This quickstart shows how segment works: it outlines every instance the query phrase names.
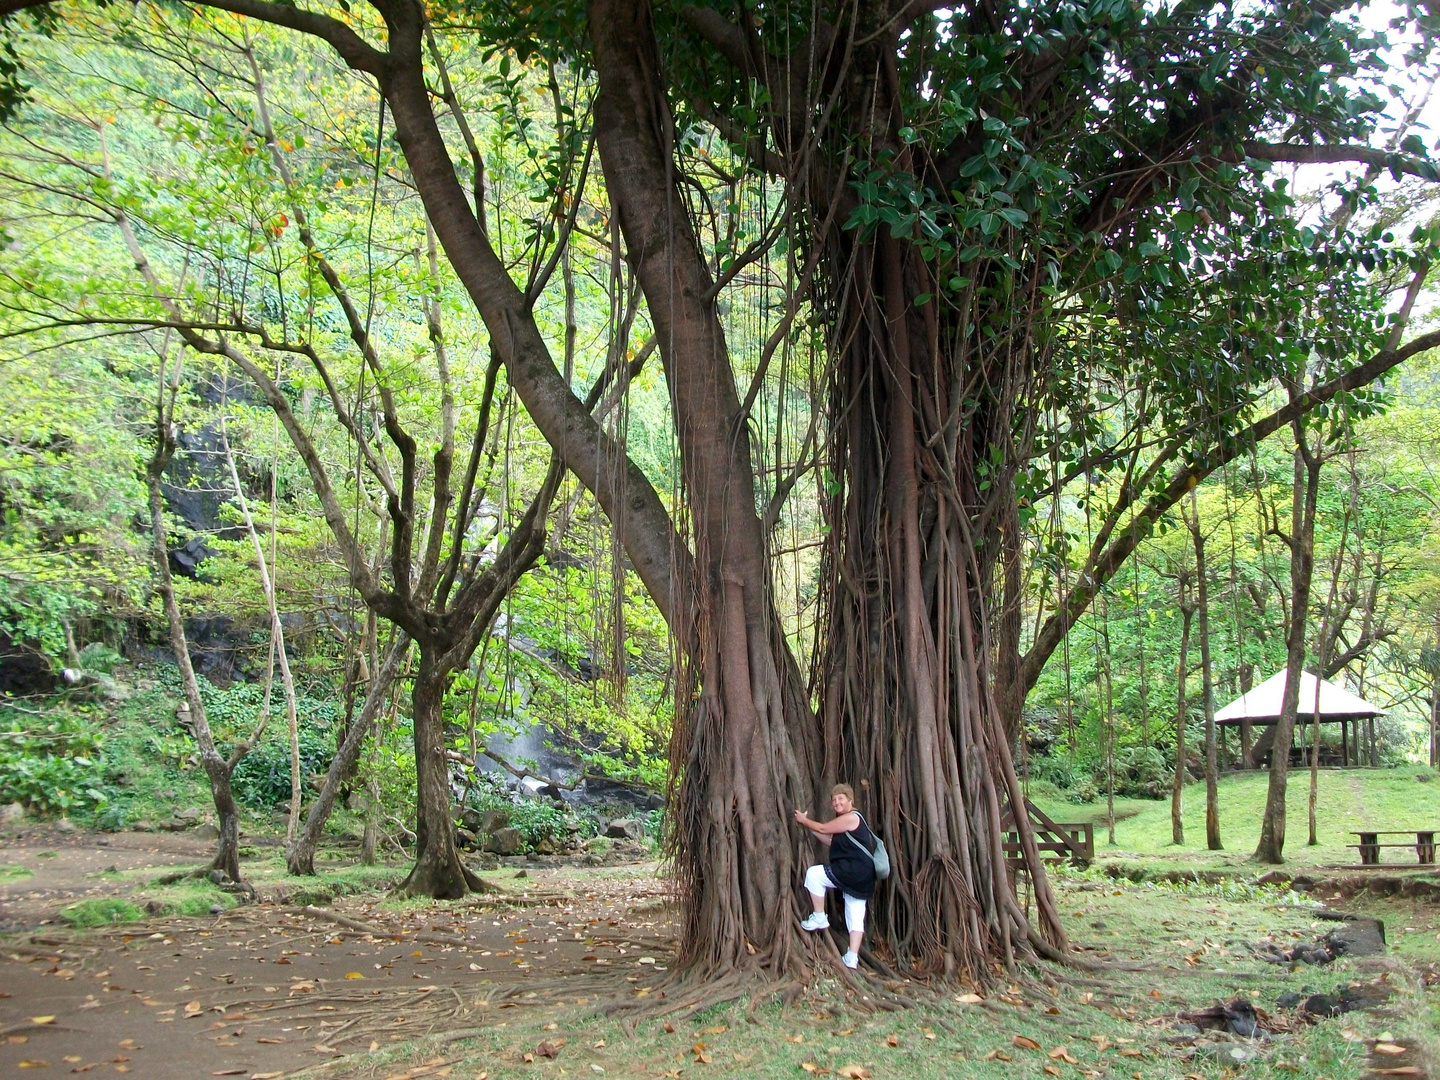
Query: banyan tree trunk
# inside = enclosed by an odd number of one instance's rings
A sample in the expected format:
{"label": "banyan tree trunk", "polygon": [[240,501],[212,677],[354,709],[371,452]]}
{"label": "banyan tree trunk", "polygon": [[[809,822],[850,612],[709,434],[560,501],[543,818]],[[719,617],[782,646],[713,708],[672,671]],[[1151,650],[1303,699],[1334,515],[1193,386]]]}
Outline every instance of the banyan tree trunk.
{"label": "banyan tree trunk", "polygon": [[593,0],[589,14],[599,86],[595,107],[596,140],[607,184],[655,329],[677,429],[695,568],[693,595],[672,604],[694,695],[676,722],[671,758],[681,777],[673,801],[675,870],[686,899],[679,965],[702,980],[755,969],[781,979],[803,970],[803,944],[798,925],[802,832],[790,819],[795,807],[820,810],[818,731],[773,604],[769,559],[757,508],[749,434],[713,295],[713,283],[675,180],[672,121],[662,81],[648,0]]}
{"label": "banyan tree trunk", "polygon": [[1002,815],[1023,804],[1010,753],[1023,694],[1011,684],[995,688],[993,655],[1011,680],[1015,665],[1005,663],[1008,641],[992,644],[990,626],[1005,639],[1007,623],[991,599],[1008,572],[1000,539],[1015,519],[1004,477],[982,490],[974,466],[989,459],[988,444],[1011,422],[1002,399],[961,419],[952,396],[958,380],[977,379],[967,360],[946,349],[931,306],[916,306],[915,297],[933,291],[914,249],[882,228],[873,242],[836,255],[832,265],[856,267],[836,312],[836,365],[830,414],[843,419],[833,435],[831,462],[843,482],[830,505],[831,545],[827,553],[825,721],[828,745],[839,747],[838,774],[872,778],[877,787],[871,813],[892,848],[893,884],[877,894],[876,929],[900,968],[984,980],[991,964],[1064,944],[1063,930],[1022,810],[1017,814],[1024,866],[1032,878],[1040,924],[1038,935],[1016,902],[1003,848]]}

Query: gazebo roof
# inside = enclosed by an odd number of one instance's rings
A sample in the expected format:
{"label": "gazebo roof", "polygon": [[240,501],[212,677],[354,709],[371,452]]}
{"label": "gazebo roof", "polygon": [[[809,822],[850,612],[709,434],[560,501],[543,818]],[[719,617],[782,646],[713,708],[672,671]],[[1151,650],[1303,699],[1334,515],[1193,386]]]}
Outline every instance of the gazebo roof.
{"label": "gazebo roof", "polygon": [[[1319,692],[1319,718],[1322,723],[1382,716],[1383,711],[1347,691],[1308,672],[1301,672],[1298,717],[1301,722],[1313,717],[1315,711],[1317,683]],[[1215,722],[1224,725],[1239,725],[1244,718],[1254,725],[1270,725],[1278,722],[1286,680],[1286,672],[1282,670],[1216,713]]]}

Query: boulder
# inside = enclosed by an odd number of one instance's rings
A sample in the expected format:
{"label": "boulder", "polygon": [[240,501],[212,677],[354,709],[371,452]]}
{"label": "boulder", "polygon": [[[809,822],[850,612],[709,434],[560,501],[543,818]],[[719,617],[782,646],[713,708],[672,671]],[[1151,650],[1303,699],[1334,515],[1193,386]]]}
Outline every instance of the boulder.
{"label": "boulder", "polygon": [[610,821],[607,826],[605,835],[611,838],[637,841],[644,838],[644,824],[640,820],[632,818],[621,818]]}
{"label": "boulder", "polygon": [[463,827],[457,827],[455,831],[457,846],[463,849],[472,850],[478,846],[478,839],[475,833],[468,829]]}
{"label": "boulder", "polygon": [[193,830],[193,834],[196,839],[204,841],[218,841],[220,834],[218,827],[210,823],[202,823]]}
{"label": "boulder", "polygon": [[484,850],[503,856],[516,854],[523,846],[523,838],[518,829],[511,827],[505,827],[488,834],[485,841]]}
{"label": "boulder", "polygon": [[542,838],[536,845],[535,851],[541,855],[555,855],[558,850],[553,839],[547,836]]}
{"label": "boulder", "polygon": [[174,817],[178,820],[190,824],[198,823],[205,815],[201,809],[194,807],[186,807],[175,811]]}
{"label": "boulder", "polygon": [[509,827],[510,823],[510,815],[508,811],[502,810],[486,810],[480,812],[477,826],[472,830],[480,833],[493,834]]}
{"label": "boulder", "polygon": [[481,828],[481,811],[468,805],[461,807],[458,816],[459,825],[464,829],[472,833],[477,833],[487,831]]}
{"label": "boulder", "polygon": [[1383,921],[1371,918],[1356,918],[1346,922],[1325,936],[1324,942],[1334,956],[1363,956],[1383,954],[1386,950],[1386,944]]}
{"label": "boulder", "polygon": [[16,801],[0,807],[0,825],[10,825],[22,821],[26,815],[26,809],[23,803]]}

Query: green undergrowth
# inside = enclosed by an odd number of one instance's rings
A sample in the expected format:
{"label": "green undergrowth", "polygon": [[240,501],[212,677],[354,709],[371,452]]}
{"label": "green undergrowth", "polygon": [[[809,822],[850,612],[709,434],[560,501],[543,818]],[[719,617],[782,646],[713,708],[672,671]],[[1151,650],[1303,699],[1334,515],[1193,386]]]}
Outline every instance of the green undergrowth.
{"label": "green undergrowth", "polygon": [[21,864],[0,864],[0,883],[9,883],[27,879],[34,876],[34,871],[30,868]]}

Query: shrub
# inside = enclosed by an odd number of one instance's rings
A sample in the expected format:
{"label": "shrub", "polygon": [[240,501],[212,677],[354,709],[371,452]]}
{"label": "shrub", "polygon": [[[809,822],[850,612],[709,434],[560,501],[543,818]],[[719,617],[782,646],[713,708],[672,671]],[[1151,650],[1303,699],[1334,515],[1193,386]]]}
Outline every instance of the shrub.
{"label": "shrub", "polygon": [[[282,727],[270,727],[260,743],[235,766],[232,781],[237,799],[252,807],[267,807],[288,801],[291,793],[291,764],[288,732]],[[334,753],[333,737],[330,731],[317,730],[315,726],[302,724],[298,733],[302,779],[326,770]]]}

